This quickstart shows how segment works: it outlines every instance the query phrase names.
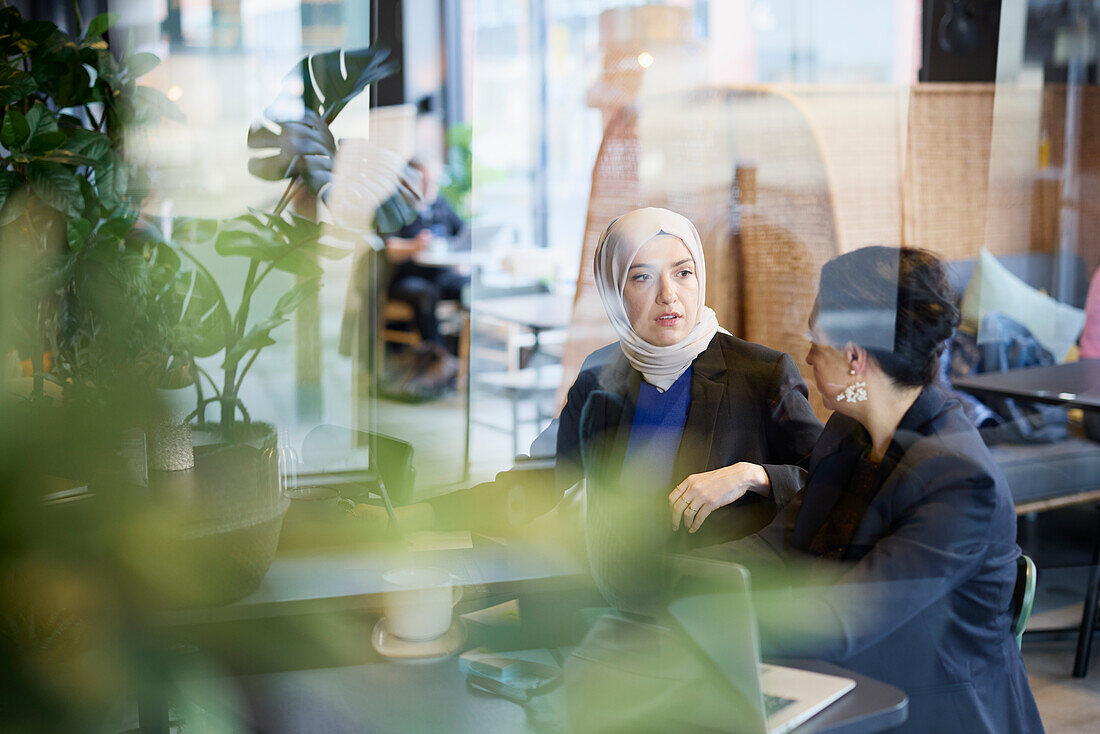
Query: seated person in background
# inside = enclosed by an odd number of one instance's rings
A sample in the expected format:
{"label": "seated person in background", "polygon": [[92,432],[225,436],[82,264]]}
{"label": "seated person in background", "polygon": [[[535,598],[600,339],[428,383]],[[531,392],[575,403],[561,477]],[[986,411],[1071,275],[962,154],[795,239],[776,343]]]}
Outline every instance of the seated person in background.
{"label": "seated person in background", "polygon": [[[735,338],[719,327],[714,311],[705,305],[706,271],[701,243],[695,227],[685,217],[665,209],[649,208],[630,212],[610,222],[594,255],[594,274],[603,305],[620,341],[591,355],[569,392],[559,420],[553,480],[539,488],[523,484],[532,472],[503,472],[496,480],[436,501],[437,518],[461,524],[464,511],[481,520],[506,514],[509,488],[527,504],[520,515],[530,518],[553,507],[568,488],[595,471],[587,485],[589,525],[618,520],[606,504],[593,503],[597,483],[608,498],[623,495],[649,506],[659,518],[661,541],[669,538],[670,528],[679,527],[679,540],[698,545],[741,537],[764,526],[801,486],[805,472],[797,465],[806,458],[822,428],[807,400],[808,391],[790,356]],[[470,510],[470,500],[482,510]]]}
{"label": "seated person in background", "polygon": [[414,158],[407,164],[421,174],[421,206],[413,220],[398,230],[382,234],[390,267],[389,280],[387,291],[389,298],[406,303],[412,307],[417,328],[425,342],[442,344],[436,312],[436,307],[440,300],[455,300],[459,298],[463,287],[469,284],[469,277],[449,268],[424,265],[415,262],[416,255],[424,250],[437,238],[456,238],[462,233],[466,225],[445,199],[439,195],[436,173],[430,165],[421,159]]}
{"label": "seated person in background", "polygon": [[834,410],[814,450],[806,486],[766,529],[751,537],[699,551],[701,555],[748,565],[763,583],[768,569],[788,574],[808,565],[815,587],[774,590],[755,594],[765,655],[824,658],[902,688],[909,696],[909,719],[897,732],[1042,732],[1042,728],[1013,630],[1013,597],[1019,554],[1013,501],[1000,468],[956,401],[934,382],[938,357],[959,319],[942,263],[926,250],[868,247],[832,259],[822,270],[817,301],[810,320],[812,344],[807,357],[826,405]]}

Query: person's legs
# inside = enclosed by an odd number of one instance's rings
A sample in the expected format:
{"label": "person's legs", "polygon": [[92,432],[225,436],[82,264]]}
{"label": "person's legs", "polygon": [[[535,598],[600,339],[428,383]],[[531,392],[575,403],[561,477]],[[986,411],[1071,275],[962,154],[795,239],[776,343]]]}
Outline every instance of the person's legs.
{"label": "person's legs", "polygon": [[470,277],[453,269],[441,269],[439,274],[435,280],[436,285],[440,288],[441,298],[449,300],[460,300],[462,289],[470,284]]}
{"label": "person's legs", "polygon": [[440,337],[438,329],[438,321],[435,313],[437,304],[440,299],[440,290],[434,283],[427,279],[415,275],[398,278],[392,283],[389,292],[390,298],[407,303],[413,308],[415,321],[422,338],[426,341],[440,343]]}

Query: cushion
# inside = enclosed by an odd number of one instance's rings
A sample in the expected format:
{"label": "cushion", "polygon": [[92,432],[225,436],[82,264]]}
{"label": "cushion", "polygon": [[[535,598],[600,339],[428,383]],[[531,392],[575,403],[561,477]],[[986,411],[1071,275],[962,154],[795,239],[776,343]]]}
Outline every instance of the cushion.
{"label": "cushion", "polygon": [[[1030,286],[1003,266],[993,255],[983,248],[961,303],[962,326],[976,332],[986,313],[1000,312],[1026,327],[1041,345],[1060,362],[1074,345],[1084,325],[1084,311],[1062,303]],[[979,343],[983,335],[978,333]]]}
{"label": "cushion", "polygon": [[1100,489],[1100,443],[1083,438],[1073,437],[1063,441],[1047,444],[1000,444],[989,448],[1004,473],[1016,504],[1025,503]]}

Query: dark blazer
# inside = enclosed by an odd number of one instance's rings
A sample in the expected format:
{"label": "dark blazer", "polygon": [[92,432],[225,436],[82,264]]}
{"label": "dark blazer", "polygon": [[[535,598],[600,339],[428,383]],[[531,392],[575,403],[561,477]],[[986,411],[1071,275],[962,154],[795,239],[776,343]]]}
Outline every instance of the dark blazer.
{"label": "dark blazer", "polygon": [[[817,561],[818,579],[833,584],[810,590],[756,594],[764,652],[774,656],[821,657],[902,688],[910,697],[908,722],[899,732],[1042,732],[1042,727],[1011,626],[1018,551],[1013,502],[1001,470],[957,403],[937,386],[925,389],[903,419],[893,438],[902,455],[896,467],[886,478],[861,519],[850,544],[860,559],[846,562]],[[705,555],[763,568],[781,558],[791,571],[831,510],[865,444],[866,432],[855,420],[834,413],[813,452],[806,488],[759,535],[701,551]]]}
{"label": "dark blazer", "polygon": [[[773,489],[768,499],[750,491],[735,503],[710,515],[692,539],[695,546],[741,537],[764,526],[801,488],[810,452],[822,429],[808,402],[806,387],[790,356],[719,332],[693,363],[688,414],[668,491],[688,476],[745,461],[763,465]],[[561,414],[557,438],[556,483],[561,489],[571,486],[596,464],[611,483],[622,468],[641,380],[616,343],[593,354],[575,380]]]}

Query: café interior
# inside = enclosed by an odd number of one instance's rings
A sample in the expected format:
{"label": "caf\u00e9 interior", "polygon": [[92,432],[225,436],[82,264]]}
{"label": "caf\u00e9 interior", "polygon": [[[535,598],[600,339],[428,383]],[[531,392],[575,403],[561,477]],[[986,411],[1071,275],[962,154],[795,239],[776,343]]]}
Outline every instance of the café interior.
{"label": "caf\u00e9 interior", "polygon": [[[758,578],[735,561],[708,576],[710,607],[646,591],[654,616],[640,615],[609,593],[592,498],[600,489],[585,438],[594,411],[570,406],[599,349],[622,339],[604,281],[617,218],[648,206],[687,218],[692,236],[654,228],[689,249],[719,335],[784,353],[808,420],[835,426],[844,402],[819,388],[823,267],[869,247],[921,248],[941,264],[959,325],[935,346],[936,385],[971,422],[1011,527],[1008,590],[996,619],[1026,673],[1028,720],[987,719],[985,731],[1095,732],[1100,726],[1100,671],[1094,645],[1100,575],[1100,1],[1066,0],[9,0],[0,11],[0,103],[0,641],[0,732],[975,731],[949,703],[931,713],[920,689],[845,655],[774,655],[766,612],[743,601]],[[852,684],[790,719],[771,713],[766,679],[775,662]],[[621,551],[660,576],[649,525],[598,513],[623,531]],[[691,441],[718,446],[731,431],[755,432],[747,412],[732,409]],[[565,442],[580,430],[581,481],[560,485]],[[824,448],[780,462],[811,485]],[[929,649],[957,644],[924,617]],[[874,618],[877,591],[846,599]],[[937,607],[921,586],[912,614]],[[663,493],[685,491],[675,468]],[[784,514],[777,488],[766,521]]]}

